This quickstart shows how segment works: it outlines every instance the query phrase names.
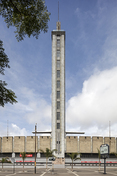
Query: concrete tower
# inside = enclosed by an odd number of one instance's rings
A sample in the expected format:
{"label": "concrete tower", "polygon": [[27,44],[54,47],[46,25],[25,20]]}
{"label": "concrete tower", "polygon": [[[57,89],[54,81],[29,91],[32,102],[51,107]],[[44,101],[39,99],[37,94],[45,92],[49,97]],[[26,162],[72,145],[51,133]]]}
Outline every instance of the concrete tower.
{"label": "concrete tower", "polygon": [[57,29],[52,31],[51,36],[52,34],[52,139],[51,148],[53,149],[57,149],[57,152],[54,154],[58,157],[64,157],[65,149],[65,31],[61,30],[61,24],[58,20],[57,25]]}

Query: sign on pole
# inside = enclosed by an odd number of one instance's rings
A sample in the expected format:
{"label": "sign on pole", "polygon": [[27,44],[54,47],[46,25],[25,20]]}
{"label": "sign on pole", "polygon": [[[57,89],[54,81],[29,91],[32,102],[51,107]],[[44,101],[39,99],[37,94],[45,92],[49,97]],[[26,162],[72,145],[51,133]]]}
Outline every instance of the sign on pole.
{"label": "sign on pole", "polygon": [[109,156],[109,145],[107,144],[102,144],[100,147],[100,153],[102,158],[108,158]]}
{"label": "sign on pole", "polygon": [[106,158],[110,157],[109,156],[109,145],[107,144],[103,144],[100,146],[100,150],[101,158],[105,159],[104,160],[104,174],[106,174]]}

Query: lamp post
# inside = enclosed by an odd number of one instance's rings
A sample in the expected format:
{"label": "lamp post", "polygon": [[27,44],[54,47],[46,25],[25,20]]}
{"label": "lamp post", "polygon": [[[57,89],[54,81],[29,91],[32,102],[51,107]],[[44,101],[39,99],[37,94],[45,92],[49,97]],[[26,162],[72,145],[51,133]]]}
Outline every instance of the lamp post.
{"label": "lamp post", "polygon": [[35,124],[35,175],[36,173],[36,136],[37,128],[37,124]]}

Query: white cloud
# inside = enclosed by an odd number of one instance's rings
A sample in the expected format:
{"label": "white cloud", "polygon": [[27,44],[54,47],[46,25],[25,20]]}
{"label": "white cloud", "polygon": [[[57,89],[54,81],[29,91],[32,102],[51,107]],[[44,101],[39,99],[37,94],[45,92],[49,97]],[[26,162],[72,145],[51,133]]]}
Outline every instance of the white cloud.
{"label": "white cloud", "polygon": [[1,111],[1,116],[3,117],[5,117],[1,119],[1,123],[3,123],[3,125],[0,125],[1,131],[0,135],[3,136],[7,134],[7,119],[9,122],[9,135],[16,135],[14,136],[21,135],[32,135],[32,131],[34,130],[33,126],[34,128],[35,123],[37,123],[37,130],[40,131],[50,131],[51,129],[51,104],[46,101],[43,97],[43,95],[41,95],[34,90],[36,89],[30,89],[27,87],[20,87],[19,90],[19,96],[18,96],[20,99],[17,104],[14,104],[13,106],[9,104],[4,107],[5,108],[0,107]]}
{"label": "white cloud", "polygon": [[0,136],[8,136],[6,135],[11,136],[26,136],[30,133],[24,128],[21,128],[15,124],[14,123],[10,124],[7,124],[6,122],[6,124],[2,122],[1,121],[0,127],[1,131],[0,129]]}
{"label": "white cloud", "polygon": [[93,75],[87,80],[84,81],[83,85],[82,92],[77,94],[78,95],[73,97],[68,101],[67,108],[67,125],[68,129],[72,129],[74,125],[74,129],[78,129],[80,126],[80,130],[83,130],[87,133],[91,135],[95,134],[104,135],[108,135],[108,125],[110,120],[112,125],[111,131],[112,129],[112,134],[115,134],[115,130],[117,132],[115,129],[115,124],[117,124],[116,117],[117,119],[117,67],[114,67],[114,68],[100,72],[98,72]]}
{"label": "white cloud", "polygon": [[29,113],[26,114],[24,118],[26,119],[26,122],[27,120],[29,124],[33,124],[37,123],[38,127],[38,131],[41,131],[50,130],[51,126],[50,128],[51,120],[51,105],[50,105],[43,99],[38,99],[38,101],[30,101],[29,106],[32,110],[33,108],[33,111]]}
{"label": "white cloud", "polygon": [[27,136],[28,133],[25,128],[21,128],[19,127],[15,124],[11,124],[9,134],[9,136]]}
{"label": "white cloud", "polygon": [[39,131],[40,129],[44,131],[48,129],[50,129],[51,119],[51,104],[48,103],[41,95],[36,93],[35,90],[29,89],[25,87],[21,89],[21,93],[25,98],[25,104],[19,104],[18,102],[17,107],[17,109],[21,110],[19,111],[24,111],[25,113],[26,114],[22,117],[30,124],[34,124],[37,123],[39,127]]}

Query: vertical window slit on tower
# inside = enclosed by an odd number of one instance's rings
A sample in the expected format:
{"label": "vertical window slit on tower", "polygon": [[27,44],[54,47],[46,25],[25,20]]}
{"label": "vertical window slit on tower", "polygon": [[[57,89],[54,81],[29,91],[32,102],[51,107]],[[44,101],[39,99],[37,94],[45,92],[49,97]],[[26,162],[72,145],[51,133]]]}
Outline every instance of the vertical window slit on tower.
{"label": "vertical window slit on tower", "polygon": [[60,123],[57,123],[57,129],[60,129]]}
{"label": "vertical window slit on tower", "polygon": [[60,99],[60,91],[57,91],[57,99]]}
{"label": "vertical window slit on tower", "polygon": [[57,58],[60,58],[60,50],[57,50]]}
{"label": "vertical window slit on tower", "polygon": [[60,48],[60,39],[57,39],[57,48]]}
{"label": "vertical window slit on tower", "polygon": [[60,120],[60,112],[57,112],[57,120]]}
{"label": "vertical window slit on tower", "polygon": [[60,80],[57,80],[57,88],[60,88]]}
{"label": "vertical window slit on tower", "polygon": [[60,101],[57,101],[57,109],[60,109]]}
{"label": "vertical window slit on tower", "polygon": [[60,144],[60,141],[57,141],[57,144]]}
{"label": "vertical window slit on tower", "polygon": [[60,78],[60,70],[57,70],[57,78]]}
{"label": "vertical window slit on tower", "polygon": [[60,60],[57,60],[57,68],[60,68]]}

